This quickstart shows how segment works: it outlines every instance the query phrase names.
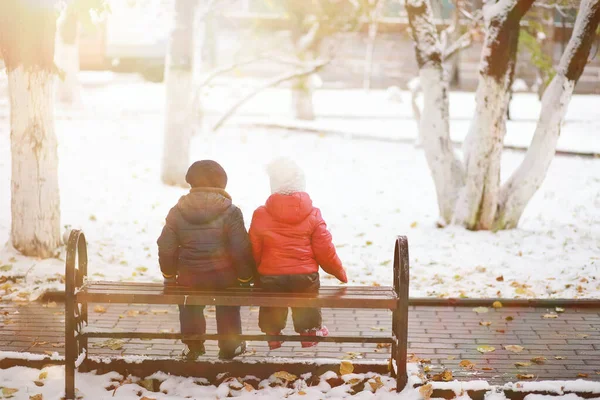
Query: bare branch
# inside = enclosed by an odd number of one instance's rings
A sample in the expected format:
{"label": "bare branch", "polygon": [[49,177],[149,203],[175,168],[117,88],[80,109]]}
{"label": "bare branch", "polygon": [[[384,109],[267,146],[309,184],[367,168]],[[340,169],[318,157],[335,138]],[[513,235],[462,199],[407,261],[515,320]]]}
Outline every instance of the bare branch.
{"label": "bare branch", "polygon": [[212,130],[215,131],[219,129],[229,117],[235,113],[239,107],[240,107],[252,98],[261,92],[271,87],[273,87],[290,80],[310,75],[318,71],[330,63],[333,59],[329,59],[326,61],[315,64],[303,70],[290,73],[283,74],[268,82],[249,93],[233,105],[215,124]]}
{"label": "bare branch", "polygon": [[230,64],[220,68],[215,69],[208,74],[197,87],[196,89],[199,90],[203,88],[215,78],[218,76],[231,71],[239,67],[253,63],[266,58],[266,55],[261,55],[251,58],[238,62]]}
{"label": "bare branch", "polygon": [[446,61],[452,58],[456,54],[462,50],[471,46],[472,44],[472,34],[470,30],[464,34],[458,39],[448,47],[444,48],[442,55],[442,62]]}

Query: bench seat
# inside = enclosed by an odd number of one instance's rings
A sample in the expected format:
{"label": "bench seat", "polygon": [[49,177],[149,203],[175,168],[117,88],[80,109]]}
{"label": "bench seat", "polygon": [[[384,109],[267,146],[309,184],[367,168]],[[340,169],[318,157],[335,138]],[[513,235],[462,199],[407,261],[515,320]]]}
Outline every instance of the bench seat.
{"label": "bench seat", "polygon": [[340,286],[322,286],[317,293],[282,293],[268,292],[258,288],[254,289],[232,288],[224,290],[214,291],[201,290],[177,286],[165,286],[160,283],[148,283],[93,281],[86,284],[76,293],[76,300],[81,303],[90,303],[151,304],[219,305],[224,306],[264,306],[303,307],[342,308],[366,308],[395,310],[398,305],[398,296],[393,287],[354,286],[350,287]]}

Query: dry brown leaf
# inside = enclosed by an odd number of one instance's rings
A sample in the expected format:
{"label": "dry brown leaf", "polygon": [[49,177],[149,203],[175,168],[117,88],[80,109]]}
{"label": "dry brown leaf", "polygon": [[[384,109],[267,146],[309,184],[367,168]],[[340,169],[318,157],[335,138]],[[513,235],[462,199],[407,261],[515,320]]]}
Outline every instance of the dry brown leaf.
{"label": "dry brown leaf", "polygon": [[491,352],[495,351],[495,347],[486,345],[482,345],[477,347],[477,351],[481,352],[479,353],[484,353]]}
{"label": "dry brown leaf", "polygon": [[279,371],[273,374],[274,378],[275,377],[289,382],[294,381],[297,379],[297,376],[289,373],[285,371]]}
{"label": "dry brown leaf", "polygon": [[486,313],[490,310],[486,307],[475,307],[477,308],[473,308],[473,311],[479,314]]}
{"label": "dry brown leaf", "polygon": [[143,397],[139,400],[157,400],[154,398],[152,398],[144,396],[145,397]]}
{"label": "dry brown leaf", "polygon": [[[156,315],[157,314],[168,314],[168,310],[166,309],[155,309],[151,310],[151,312]],[[206,310],[209,311],[210,311],[210,309]]]}
{"label": "dry brown leaf", "polygon": [[94,312],[99,313],[106,313],[106,308],[100,305],[96,305],[94,308]]}
{"label": "dry brown leaf", "polygon": [[507,316],[506,318],[505,316],[505,320],[510,322],[511,321],[515,320],[513,319],[515,318],[511,316]]}
{"label": "dry brown leaf", "polygon": [[30,398],[28,399],[33,400],[43,400],[43,395],[41,394],[36,394],[28,397]]}
{"label": "dry brown leaf", "polygon": [[530,367],[531,365],[531,363],[529,362],[516,362],[515,365],[517,367]]}
{"label": "dry brown leaf", "polygon": [[15,393],[19,391],[18,389],[3,387],[1,391],[3,396],[6,397],[12,396]]}
{"label": "dry brown leaf", "polygon": [[384,386],[384,385],[379,376],[378,376],[368,382],[374,392],[375,392],[380,388]]}
{"label": "dry brown leaf", "polygon": [[251,385],[245,382],[244,383],[244,390],[249,391],[247,392],[252,392],[254,389],[255,388]]}
{"label": "dry brown leaf", "polygon": [[560,356],[555,356],[553,357],[557,360],[562,360],[566,359],[566,357]]}
{"label": "dry brown leaf", "polygon": [[493,371],[494,369],[490,367],[482,367],[481,370],[486,371]]}
{"label": "dry brown leaf", "polygon": [[39,387],[40,387],[44,386],[44,382],[37,380],[33,382],[35,383],[34,384]]}
{"label": "dry brown leaf", "polygon": [[545,319],[554,319],[558,318],[558,315],[556,314],[544,314],[543,317]]}
{"label": "dry brown leaf", "polygon": [[452,380],[453,379],[453,375],[451,370],[445,369],[440,374],[436,374],[432,376],[432,380],[435,381],[443,381],[447,382]]}
{"label": "dry brown leaf", "polygon": [[505,345],[504,348],[509,351],[516,353],[519,353],[523,351],[524,349],[524,347],[519,345]]}
{"label": "dry brown leaf", "polygon": [[299,395],[306,395],[306,392],[305,392],[301,390],[296,393]]}
{"label": "dry brown leaf", "polygon": [[586,373],[578,373],[577,377],[578,375],[578,377],[587,378],[588,376],[588,374]]}
{"label": "dry brown leaf", "polygon": [[534,363],[540,365],[544,364],[546,362],[547,358],[542,356],[537,356],[539,357],[534,357],[530,360]]}
{"label": "dry brown leaf", "polygon": [[470,370],[474,369],[476,364],[473,363],[469,360],[462,360],[459,364],[459,366],[466,369],[470,369]]}
{"label": "dry brown leaf", "polygon": [[340,375],[343,375],[352,373],[354,370],[354,366],[351,361],[345,360],[340,363]]}
{"label": "dry brown leaf", "polygon": [[489,326],[493,323],[490,321],[481,321],[480,320],[479,325],[488,327]]}
{"label": "dry brown leaf", "polygon": [[501,276],[496,277],[496,281],[501,282],[505,281],[504,280],[504,278],[501,274]]}
{"label": "dry brown leaf", "polygon": [[499,301],[494,301],[492,305],[492,307],[497,309],[498,308],[502,308],[503,306],[503,304]]}
{"label": "dry brown leaf", "polygon": [[129,317],[134,317],[139,315],[139,311],[135,310],[128,310],[126,314]]}
{"label": "dry brown leaf", "polygon": [[423,396],[424,400],[429,400],[431,397],[433,393],[433,389],[432,384],[428,383],[428,384],[421,386],[419,389],[420,394]]}
{"label": "dry brown leaf", "polygon": [[376,348],[380,349],[385,348],[389,348],[391,347],[391,343],[378,343],[376,347]]}
{"label": "dry brown leaf", "polygon": [[533,379],[535,376],[532,374],[518,374],[516,375],[518,379]]}

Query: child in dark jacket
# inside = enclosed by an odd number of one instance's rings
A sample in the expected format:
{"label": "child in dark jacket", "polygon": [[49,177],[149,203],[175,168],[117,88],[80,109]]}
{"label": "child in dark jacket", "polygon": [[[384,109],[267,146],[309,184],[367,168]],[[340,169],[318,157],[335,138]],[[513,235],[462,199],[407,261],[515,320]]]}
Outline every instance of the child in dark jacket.
{"label": "child in dark jacket", "polygon": [[[203,160],[193,163],[187,172],[186,180],[191,186],[190,193],[180,198],[176,206],[171,209],[166,219],[166,223],[157,242],[160,268],[165,279],[165,283],[204,289],[221,289],[251,282],[255,266],[248,236],[240,209],[233,205],[230,195],[224,190],[227,183],[227,176],[220,164],[210,160]],[[204,334],[206,330],[206,323],[204,315],[204,306],[192,305],[179,306],[181,330],[182,334]],[[242,334],[240,307],[226,306],[216,306],[217,330],[219,334],[232,335]],[[230,359],[245,351],[245,343],[238,340],[219,340],[219,358]],[[186,346],[182,355],[191,361],[205,353],[204,341],[184,341]]]}
{"label": "child in dark jacket", "polygon": [[[265,205],[258,208],[254,213],[249,233],[255,260],[260,278],[260,286],[267,290],[282,292],[311,292],[319,290],[319,265],[326,272],[333,275],[341,281],[347,283],[346,273],[338,257],[329,232],[318,208],[313,207],[310,197],[305,191],[305,179],[302,171],[294,161],[282,158],[272,162],[268,167],[272,195],[268,198]],[[317,308],[291,308],[295,331],[301,335],[308,336],[328,336],[328,329],[322,325],[321,311]],[[286,325],[288,309],[279,307],[261,307],[259,313],[259,326],[263,332],[272,335],[279,335]],[[281,341],[268,341],[271,350],[281,347]],[[302,342],[303,347],[315,346],[317,342]]]}

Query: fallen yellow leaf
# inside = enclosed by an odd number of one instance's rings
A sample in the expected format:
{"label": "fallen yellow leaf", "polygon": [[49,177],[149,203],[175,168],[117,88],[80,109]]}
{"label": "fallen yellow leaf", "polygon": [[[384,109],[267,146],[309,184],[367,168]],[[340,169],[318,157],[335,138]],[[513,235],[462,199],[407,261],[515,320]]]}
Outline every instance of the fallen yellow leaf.
{"label": "fallen yellow leaf", "polygon": [[299,392],[298,390],[298,395],[306,395],[306,392],[305,392],[301,390]]}
{"label": "fallen yellow leaf", "polygon": [[479,314],[486,313],[490,310],[486,307],[475,307],[477,308],[473,308],[473,311]]}
{"label": "fallen yellow leaf", "polygon": [[531,363],[529,362],[516,362],[515,365],[517,367],[527,367],[531,366]]}
{"label": "fallen yellow leaf", "polygon": [[99,313],[104,313],[106,312],[106,308],[100,305],[96,305],[94,308],[94,312]]}
{"label": "fallen yellow leaf", "polygon": [[538,357],[534,357],[530,360],[534,363],[540,365],[544,364],[547,359],[545,358],[547,357],[539,356]]}
{"label": "fallen yellow leaf", "polygon": [[253,391],[254,389],[255,388],[251,385],[247,383],[244,383],[244,389],[249,392]]}
{"label": "fallen yellow leaf", "polygon": [[532,374],[518,374],[516,375],[518,379],[533,379],[535,376]]}
{"label": "fallen yellow leaf", "polygon": [[587,378],[588,376],[588,374],[586,373],[578,373],[577,377],[578,375],[578,377]]}
{"label": "fallen yellow leaf", "polygon": [[555,310],[558,313],[562,313],[566,310],[565,309],[560,307],[556,307]]}
{"label": "fallen yellow leaf", "polygon": [[384,386],[384,385],[379,376],[377,376],[373,379],[375,380],[371,380],[368,382],[374,392],[375,392],[380,388]]}
{"label": "fallen yellow leaf", "polygon": [[479,325],[483,326],[487,326],[486,327],[491,325],[493,323],[490,321],[481,321],[480,320]]}
{"label": "fallen yellow leaf", "polygon": [[459,364],[460,367],[467,369],[474,369],[476,365],[469,360],[462,360]]}
{"label": "fallen yellow leaf", "polygon": [[429,400],[431,397],[433,393],[433,389],[432,384],[428,383],[428,384],[421,386],[419,389],[420,394],[423,396],[424,400]]}
{"label": "fallen yellow leaf", "polygon": [[491,352],[495,351],[495,347],[486,345],[481,345],[483,346],[478,346],[477,349],[480,353],[484,353]]}
{"label": "fallen yellow leaf", "polygon": [[4,397],[8,397],[13,395],[15,393],[19,391],[18,389],[9,388],[5,387],[3,387],[2,390],[2,394]]}
{"label": "fallen yellow leaf", "polygon": [[345,360],[340,363],[340,375],[344,375],[352,373],[354,371],[354,367],[351,361]]}
{"label": "fallen yellow leaf", "polygon": [[29,396],[29,400],[43,400],[43,395],[41,394],[34,394],[36,395]]}
{"label": "fallen yellow leaf", "polygon": [[499,301],[494,301],[492,305],[493,308],[502,308],[503,306],[501,302]]}
{"label": "fallen yellow leaf", "polygon": [[544,313],[543,318],[548,319],[554,319],[558,318],[558,315],[556,314],[545,314]]}
{"label": "fallen yellow leaf", "polygon": [[410,226],[412,228],[418,227],[416,226],[418,225],[417,221],[415,221],[411,223]]}
{"label": "fallen yellow leaf", "polygon": [[278,371],[273,374],[274,377],[287,381],[292,382],[290,381],[295,381],[297,378],[297,376],[289,373],[285,371]]}
{"label": "fallen yellow leaf", "polygon": [[503,347],[509,351],[516,353],[522,352],[524,348],[523,346],[517,345],[507,345]]}
{"label": "fallen yellow leaf", "polygon": [[432,376],[432,380],[435,381],[443,381],[447,382],[452,380],[453,379],[453,375],[451,370],[445,369],[440,374],[436,374]]}

